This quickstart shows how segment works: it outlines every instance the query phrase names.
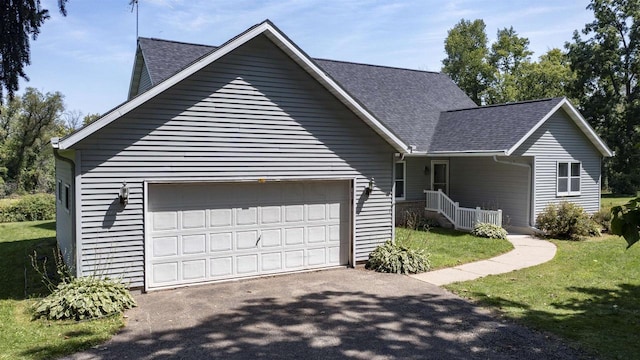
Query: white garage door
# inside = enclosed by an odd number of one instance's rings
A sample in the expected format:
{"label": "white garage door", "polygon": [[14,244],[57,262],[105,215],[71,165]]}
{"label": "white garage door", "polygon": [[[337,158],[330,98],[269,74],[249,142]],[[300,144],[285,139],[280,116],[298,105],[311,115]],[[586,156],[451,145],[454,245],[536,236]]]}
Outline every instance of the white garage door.
{"label": "white garage door", "polygon": [[306,181],[302,182],[283,182],[216,184],[150,184],[148,190],[148,203],[146,251],[146,275],[148,288],[153,288],[326,267],[347,264],[349,256],[349,181]]}

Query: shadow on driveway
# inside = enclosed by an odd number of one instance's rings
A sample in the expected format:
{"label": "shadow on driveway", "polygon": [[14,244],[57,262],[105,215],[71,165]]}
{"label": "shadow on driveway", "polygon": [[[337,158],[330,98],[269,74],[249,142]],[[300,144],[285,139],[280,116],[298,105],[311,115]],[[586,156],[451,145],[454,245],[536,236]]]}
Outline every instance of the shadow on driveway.
{"label": "shadow on driveway", "polygon": [[128,326],[109,342],[86,352],[75,354],[71,359],[163,359],[173,358],[196,359],[210,358],[233,359],[333,359],[337,358],[366,359],[566,359],[586,358],[583,354],[551,338],[517,325],[496,320],[485,311],[439,288],[404,276],[383,274],[353,269],[340,269],[153,292],[137,296],[139,307],[128,312]]}

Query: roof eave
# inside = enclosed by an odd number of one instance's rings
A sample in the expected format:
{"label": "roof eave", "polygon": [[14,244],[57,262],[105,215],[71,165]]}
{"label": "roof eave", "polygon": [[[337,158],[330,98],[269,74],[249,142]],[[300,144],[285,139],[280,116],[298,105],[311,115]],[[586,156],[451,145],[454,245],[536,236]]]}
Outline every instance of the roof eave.
{"label": "roof eave", "polygon": [[462,150],[460,151],[441,151],[419,152],[415,152],[404,155],[410,157],[469,157],[494,156],[507,156],[507,150]]}
{"label": "roof eave", "polygon": [[58,144],[60,149],[69,149],[80,141],[168,89],[187,77],[234,50],[250,40],[261,34],[265,34],[269,38],[333,94],[398,151],[404,153],[408,152],[408,146],[387,128],[314,63],[311,59],[268,20],[263,22],[248,29],[209,54],[196,61],[181,71],[127,102],[114,109],[96,121],[60,140]]}

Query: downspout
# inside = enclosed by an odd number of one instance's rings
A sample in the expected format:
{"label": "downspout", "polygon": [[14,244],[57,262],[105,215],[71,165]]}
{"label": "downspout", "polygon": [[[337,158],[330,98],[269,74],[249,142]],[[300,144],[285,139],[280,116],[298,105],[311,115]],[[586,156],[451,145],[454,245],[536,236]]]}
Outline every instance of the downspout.
{"label": "downspout", "polygon": [[498,160],[496,154],[493,157],[494,162],[507,165],[523,167],[526,167],[528,170],[527,193],[528,193],[527,202],[528,202],[527,207],[527,211],[528,225],[530,229],[537,233],[543,233],[534,226],[536,225],[532,223],[532,210],[531,212],[532,204],[532,195],[531,184],[532,180],[531,178],[532,168],[530,164],[511,161]]}

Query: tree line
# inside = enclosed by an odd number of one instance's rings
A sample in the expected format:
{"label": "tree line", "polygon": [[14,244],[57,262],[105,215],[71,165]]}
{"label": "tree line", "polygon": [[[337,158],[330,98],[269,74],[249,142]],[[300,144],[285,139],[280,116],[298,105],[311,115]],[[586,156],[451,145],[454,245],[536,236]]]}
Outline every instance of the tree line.
{"label": "tree line", "polygon": [[479,105],[485,105],[562,96],[569,98],[589,123],[615,153],[614,157],[605,160],[603,164],[604,186],[617,194],[635,194],[640,188],[640,101],[638,89],[638,77],[640,70],[640,0],[592,0],[587,8],[594,13],[594,21],[587,23],[581,31],[575,30],[572,39],[565,43],[564,49],[551,49],[536,60],[532,59],[533,52],[529,48],[529,39],[518,35],[512,27],[497,30],[496,42],[489,45],[484,21],[480,19],[472,20],[463,19],[449,30],[445,43],[446,57],[443,61],[443,71]]}

